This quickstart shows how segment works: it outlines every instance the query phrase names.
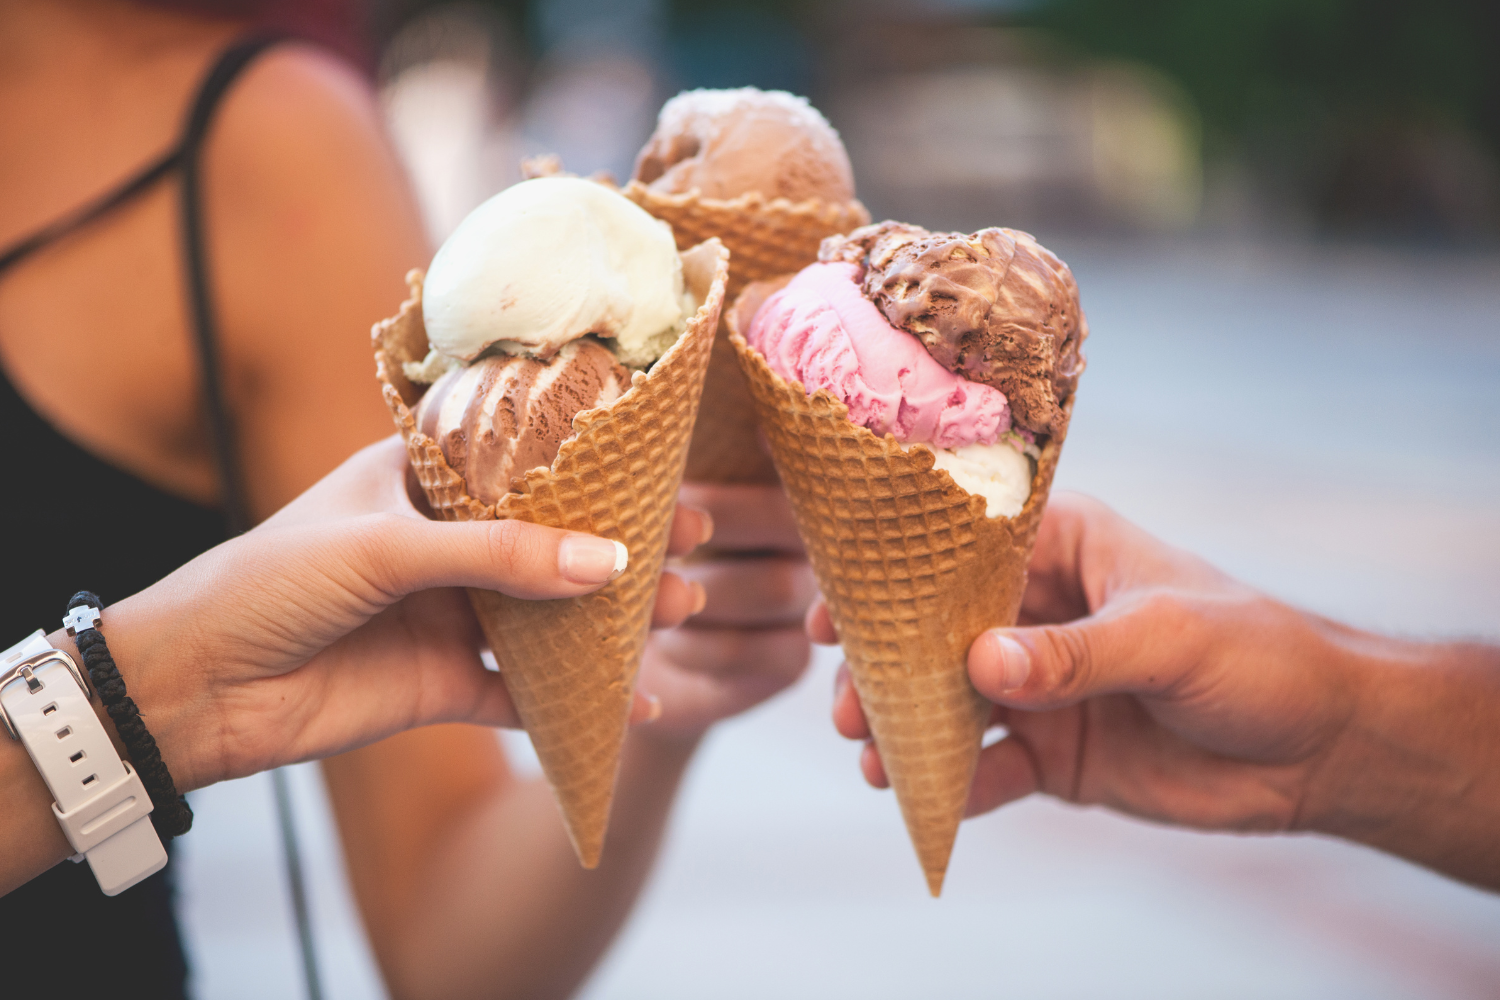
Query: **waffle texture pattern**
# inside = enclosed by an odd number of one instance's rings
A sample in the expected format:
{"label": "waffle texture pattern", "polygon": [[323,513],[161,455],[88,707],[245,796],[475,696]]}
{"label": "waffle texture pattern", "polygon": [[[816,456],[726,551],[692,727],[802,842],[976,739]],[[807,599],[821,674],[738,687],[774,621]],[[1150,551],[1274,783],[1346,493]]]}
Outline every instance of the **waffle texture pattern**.
{"label": "waffle texture pattern", "polygon": [[407,275],[413,293],[397,315],[376,325],[373,332],[377,372],[384,397],[405,440],[412,466],[435,515],[446,520],[516,519],[599,535],[625,543],[630,564],[622,576],[594,594],[574,599],[528,602],[490,591],[470,590],[470,599],[558,803],[582,865],[595,868],[601,853],[637,674],[647,636],[685,460],[728,276],[728,252],[713,239],[683,254],[684,274],[701,305],[674,346],[647,373],[635,373],[630,390],[610,405],[579,413],[551,468],[528,471],[522,490],[489,507],[467,494],[462,478],[448,466],[437,443],[417,430],[412,413],[423,388],[404,378],[402,362],[422,359],[429,348],[422,324],[420,272]]}
{"label": "waffle texture pattern", "polygon": [[[717,236],[732,252],[727,295],[731,300],[747,283],[798,270],[816,261],[820,242],[827,236],[846,233],[869,222],[869,213],[860,202],[830,203],[814,200],[796,203],[751,193],[729,200],[702,198],[695,193],[672,195],[658,193],[634,180],[622,192],[655,216],[671,224],[680,250]],[[722,322],[709,365],[703,402],[690,450],[685,478],[697,482],[734,483],[775,483],[775,468],[760,442],[753,403]]]}
{"label": "waffle texture pattern", "polygon": [[733,305],[728,322],[731,337],[846,658],[931,893],[940,892],[972,779],[990,706],[971,686],[966,673],[967,648],[984,629],[1015,624],[1026,582],[1027,566],[1067,427],[1049,441],[1038,461],[1030,499],[1015,518],[986,518],[984,497],[967,493],[933,465],[933,452],[919,445],[906,452],[890,435],[880,437],[848,420],[847,407],[822,390],[809,397],[800,383],[783,380],[741,336],[760,304],[791,277],[750,285]]}

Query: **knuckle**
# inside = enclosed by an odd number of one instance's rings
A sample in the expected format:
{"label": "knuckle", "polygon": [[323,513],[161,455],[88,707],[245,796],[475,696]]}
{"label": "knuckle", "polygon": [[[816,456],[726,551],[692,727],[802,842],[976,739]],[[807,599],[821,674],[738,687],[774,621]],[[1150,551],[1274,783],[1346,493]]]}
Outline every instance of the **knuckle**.
{"label": "knuckle", "polygon": [[1157,638],[1152,653],[1168,664],[1194,659],[1201,647],[1206,625],[1215,614],[1213,598],[1187,591],[1160,589],[1144,595],[1137,610],[1150,634]]}
{"label": "knuckle", "polygon": [[1050,696],[1059,700],[1071,700],[1089,689],[1096,672],[1096,645],[1090,630],[1079,628],[1064,628],[1044,630],[1047,649],[1043,657],[1045,689]]}
{"label": "knuckle", "polygon": [[400,548],[395,535],[405,525],[399,515],[377,512],[349,519],[344,528],[344,540],[353,559],[352,565],[360,568],[360,576],[382,589],[391,589],[401,567]]}
{"label": "knuckle", "polygon": [[486,535],[487,550],[490,561],[505,577],[510,578],[524,575],[539,557],[539,547],[532,524],[513,520],[497,520],[489,523]]}
{"label": "knuckle", "polygon": [[801,564],[779,559],[769,565],[763,581],[765,590],[764,597],[767,607],[779,615],[799,615],[805,613],[815,595],[815,590],[809,585],[808,574],[803,572]]}
{"label": "knuckle", "polygon": [[1175,591],[1159,589],[1148,592],[1142,596],[1137,612],[1150,620],[1154,628],[1165,629],[1184,624],[1194,615],[1193,599],[1189,596]]}

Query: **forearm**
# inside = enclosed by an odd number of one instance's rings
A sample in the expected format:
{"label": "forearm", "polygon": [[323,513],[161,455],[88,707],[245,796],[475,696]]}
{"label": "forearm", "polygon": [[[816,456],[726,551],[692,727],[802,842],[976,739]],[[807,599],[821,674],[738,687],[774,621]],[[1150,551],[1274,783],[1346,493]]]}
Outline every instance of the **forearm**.
{"label": "forearm", "polygon": [[395,997],[568,997],[579,987],[614,937],[634,903],[655,859],[674,797],[695,745],[662,743],[633,732],[625,748],[605,850],[598,869],[582,870],[564,830],[551,794],[544,780],[517,783],[490,797],[430,851],[431,864],[419,879],[399,934],[392,935],[382,959]]}
{"label": "forearm", "polygon": [[1308,827],[1370,845],[1475,884],[1500,889],[1500,668],[1500,648],[1473,644],[1441,645],[1403,642],[1342,630],[1335,641],[1342,654],[1356,659],[1361,680],[1356,711],[1309,785]]}
{"label": "forearm", "polygon": [[0,842],[6,846],[0,853],[0,895],[10,892],[69,856],[72,852],[50,808],[53,800],[40,775],[20,743],[0,735],[0,801],[5,805],[0,811]]}

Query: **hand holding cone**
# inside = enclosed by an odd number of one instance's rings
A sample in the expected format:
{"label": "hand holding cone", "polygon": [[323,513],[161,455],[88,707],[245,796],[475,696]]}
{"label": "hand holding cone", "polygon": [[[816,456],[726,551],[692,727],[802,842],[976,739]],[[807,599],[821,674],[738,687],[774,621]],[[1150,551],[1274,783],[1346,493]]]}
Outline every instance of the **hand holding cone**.
{"label": "hand holding cone", "polygon": [[682,254],[683,276],[701,305],[675,343],[647,373],[636,373],[629,391],[614,403],[578,414],[551,467],[526,473],[523,490],[489,506],[468,495],[463,478],[448,465],[438,444],[417,429],[412,412],[422,390],[403,374],[402,363],[421,361],[429,349],[421,309],[422,277],[416,270],[407,277],[413,293],[396,316],[376,324],[373,333],[377,371],[384,397],[405,440],[414,471],[435,515],[448,521],[511,518],[613,538],[627,545],[630,558],[626,573],[596,593],[570,600],[525,601],[486,591],[471,590],[470,599],[558,803],[581,864],[590,869],[599,863],[635,681],[646,638],[692,429],[728,279],[728,251],[712,239]]}
{"label": "hand holding cone", "polygon": [[1027,565],[1066,433],[1073,400],[1040,456],[1025,507],[1014,518],[985,517],[986,501],[959,488],[947,473],[933,468],[933,452],[921,446],[906,450],[890,436],[879,437],[849,420],[847,407],[822,390],[809,397],[800,383],[783,380],[743,338],[751,319],[765,299],[789,279],[747,286],[727,314],[730,339],[744,373],[867,716],[932,895],[939,894],[974,772],[990,705],[970,685],[966,670],[967,647],[987,628],[1015,624],[1026,582]]}

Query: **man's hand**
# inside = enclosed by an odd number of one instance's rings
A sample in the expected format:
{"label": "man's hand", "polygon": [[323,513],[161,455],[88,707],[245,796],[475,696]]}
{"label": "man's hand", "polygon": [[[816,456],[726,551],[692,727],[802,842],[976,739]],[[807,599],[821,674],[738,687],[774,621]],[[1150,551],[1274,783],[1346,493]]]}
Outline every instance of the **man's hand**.
{"label": "man's hand", "polygon": [[[1482,849],[1484,826],[1500,814],[1500,793],[1492,776],[1499,758],[1500,709],[1500,658],[1493,649],[1409,643],[1366,634],[1288,607],[1225,576],[1194,556],[1159,542],[1094,500],[1062,493],[1052,498],[1038,537],[1018,628],[986,631],[969,649],[970,680],[995,706],[991,723],[1007,728],[1006,736],[982,752],[968,808],[972,816],[1039,791],[1077,803],[1102,804],[1143,818],[1200,828],[1251,831],[1318,829],[1371,843],[1477,881],[1500,882],[1500,852]],[[848,738],[869,739],[869,731],[846,673],[841,671],[834,710],[835,726]],[[874,744],[862,756],[862,768],[873,785],[887,784]],[[835,639],[822,606],[809,615],[809,630],[818,642]],[[1464,809],[1445,816],[1446,805],[1463,800]]]}

